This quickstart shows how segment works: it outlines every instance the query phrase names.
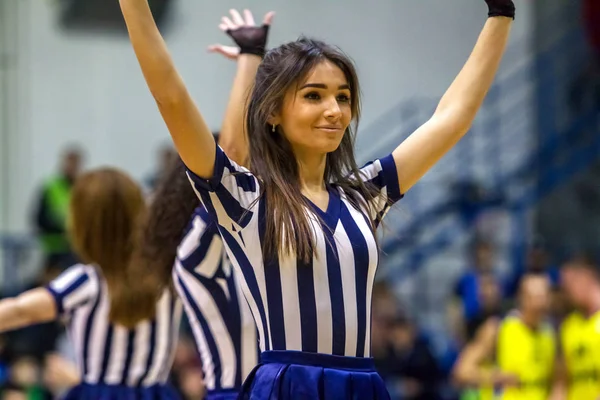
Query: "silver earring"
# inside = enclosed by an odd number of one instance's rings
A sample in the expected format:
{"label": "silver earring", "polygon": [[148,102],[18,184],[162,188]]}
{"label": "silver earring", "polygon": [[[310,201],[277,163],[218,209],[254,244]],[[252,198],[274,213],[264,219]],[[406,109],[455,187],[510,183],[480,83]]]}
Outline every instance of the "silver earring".
{"label": "silver earring", "polygon": [[272,132],[276,132],[276,126],[274,123],[272,126]]}

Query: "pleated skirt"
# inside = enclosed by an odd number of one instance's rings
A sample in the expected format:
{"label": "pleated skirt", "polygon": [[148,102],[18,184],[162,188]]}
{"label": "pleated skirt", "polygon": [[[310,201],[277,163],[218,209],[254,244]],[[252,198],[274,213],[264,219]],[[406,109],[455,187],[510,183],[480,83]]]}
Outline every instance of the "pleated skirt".
{"label": "pleated skirt", "polygon": [[239,393],[239,388],[237,389],[226,389],[211,391],[206,392],[205,400],[237,400]]}
{"label": "pleated skirt", "polygon": [[132,387],[121,385],[91,384],[85,383],[81,383],[68,391],[64,398],[66,400],[158,400],[181,400],[181,398],[176,390],[171,385],[156,385],[144,387]]}
{"label": "pleated skirt", "polygon": [[360,358],[291,351],[266,351],[261,354],[260,362],[249,375],[244,384],[238,399],[243,400],[279,400],[296,399],[319,400],[389,400],[390,396],[381,377],[375,370],[373,358]]}

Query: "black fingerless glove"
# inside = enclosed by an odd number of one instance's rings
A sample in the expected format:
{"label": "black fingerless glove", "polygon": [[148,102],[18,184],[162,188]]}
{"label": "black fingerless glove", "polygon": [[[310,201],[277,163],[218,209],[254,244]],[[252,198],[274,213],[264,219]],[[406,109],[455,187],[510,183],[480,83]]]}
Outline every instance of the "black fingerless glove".
{"label": "black fingerless glove", "polygon": [[234,41],[240,49],[240,54],[251,54],[263,57],[266,51],[266,46],[269,28],[269,25],[265,24],[259,27],[243,27],[233,30],[229,30],[226,32]]}
{"label": "black fingerless glove", "polygon": [[489,10],[488,16],[491,17],[501,16],[506,17],[515,18],[515,6],[512,0],[485,0],[488,6]]}

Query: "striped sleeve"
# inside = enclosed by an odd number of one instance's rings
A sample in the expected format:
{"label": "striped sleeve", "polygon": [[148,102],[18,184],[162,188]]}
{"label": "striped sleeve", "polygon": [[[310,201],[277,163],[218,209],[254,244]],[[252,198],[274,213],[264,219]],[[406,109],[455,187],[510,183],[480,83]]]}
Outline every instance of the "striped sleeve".
{"label": "striped sleeve", "polygon": [[258,207],[257,200],[260,194],[260,189],[258,181],[254,175],[228,158],[220,147],[216,146],[214,173],[213,177],[208,180],[199,177],[188,169],[187,174],[197,194],[210,214],[217,219],[219,224],[229,230],[237,230],[245,227],[253,217],[253,211]]}
{"label": "striped sleeve", "polygon": [[360,169],[360,173],[363,180],[372,184],[376,189],[378,193],[373,200],[371,206],[371,217],[376,224],[382,220],[386,213],[393,204],[401,199],[403,195],[400,190],[396,166],[393,156],[391,154],[385,157],[366,164]]}
{"label": "striped sleeve", "polygon": [[184,236],[177,250],[177,260],[176,264],[180,264],[185,269],[191,272],[197,273],[205,277],[210,278],[214,277],[220,267],[224,254],[222,241],[216,224],[208,214],[204,211],[196,211],[190,223],[190,228]]}
{"label": "striped sleeve", "polygon": [[58,277],[49,283],[47,288],[54,298],[59,316],[69,315],[75,309],[93,300],[98,296],[99,290],[99,283],[98,276],[93,267],[87,265],[79,264],[69,268]]}

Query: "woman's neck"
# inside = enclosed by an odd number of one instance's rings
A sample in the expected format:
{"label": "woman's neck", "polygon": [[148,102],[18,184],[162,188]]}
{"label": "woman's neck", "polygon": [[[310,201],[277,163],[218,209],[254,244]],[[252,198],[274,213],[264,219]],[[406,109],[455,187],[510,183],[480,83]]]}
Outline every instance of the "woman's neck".
{"label": "woman's neck", "polygon": [[325,187],[324,177],[326,164],[326,154],[320,155],[305,155],[299,156],[297,153],[296,157],[298,162],[301,191],[311,193],[322,191]]}

